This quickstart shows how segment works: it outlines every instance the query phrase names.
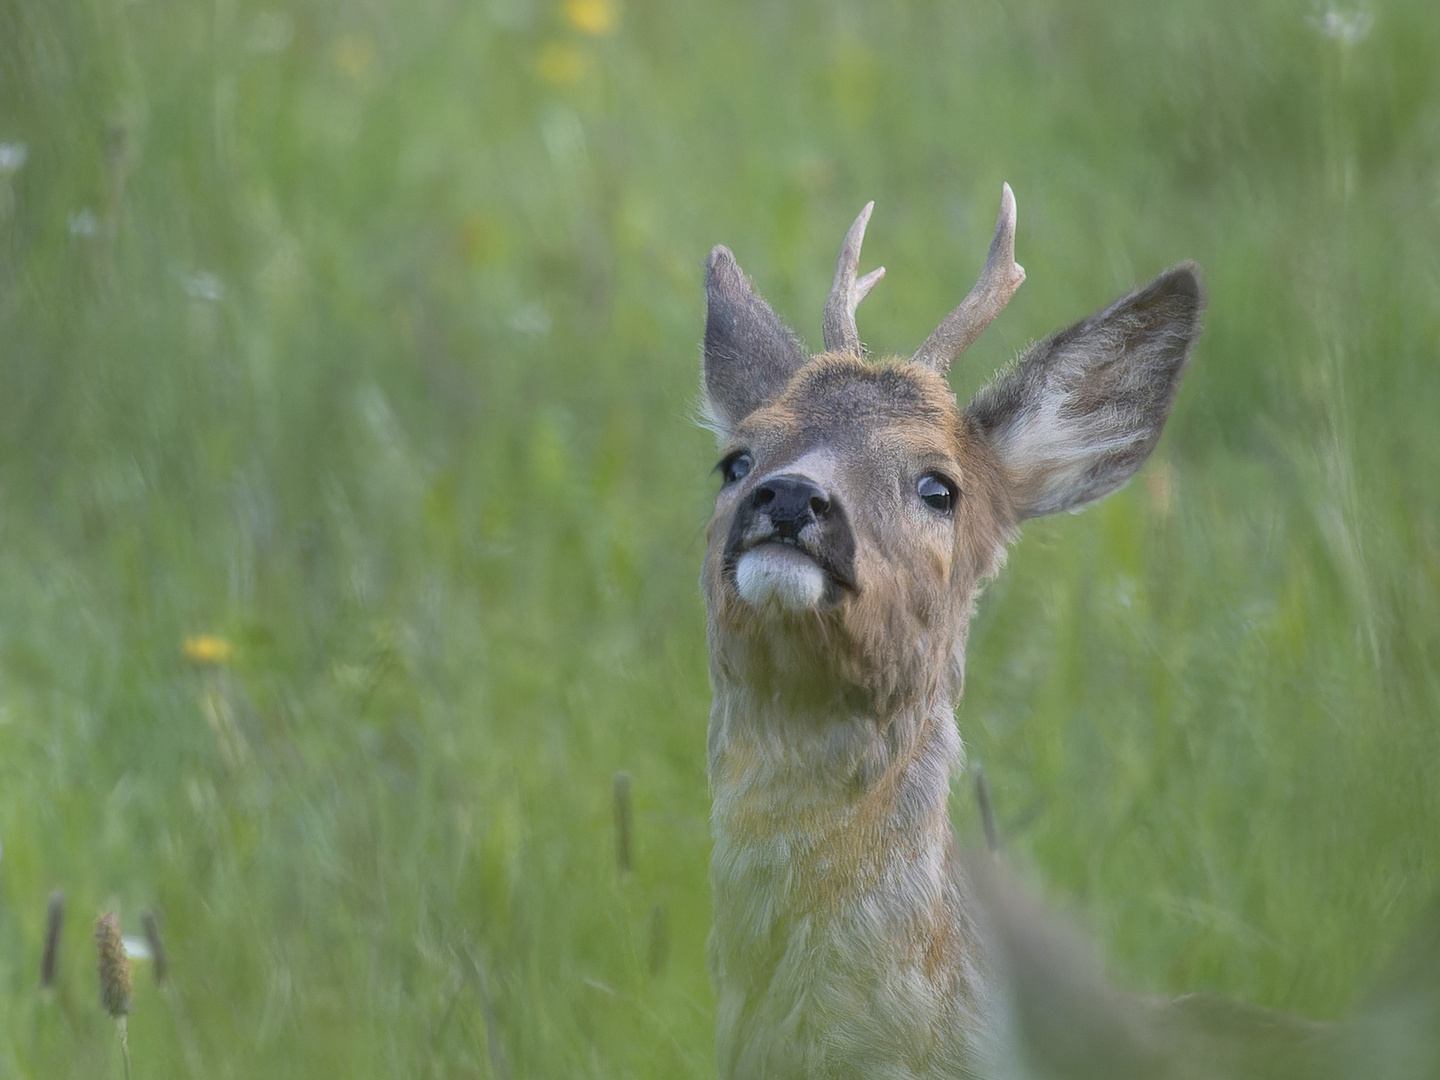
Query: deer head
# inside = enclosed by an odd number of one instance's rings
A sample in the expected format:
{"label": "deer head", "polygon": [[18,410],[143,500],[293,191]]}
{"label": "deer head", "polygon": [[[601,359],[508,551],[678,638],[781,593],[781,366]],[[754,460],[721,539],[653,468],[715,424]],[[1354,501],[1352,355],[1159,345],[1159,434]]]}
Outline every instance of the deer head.
{"label": "deer head", "polygon": [[1148,457],[1160,434],[1200,326],[1204,297],[1195,266],[1184,263],[1090,317],[1030,347],[962,409],[946,381],[948,367],[999,313],[1025,277],[1014,259],[1016,204],[1007,184],[988,258],[975,287],[910,358],[868,362],[856,327],[855,307],[883,276],[883,268],[856,279],[862,239],[873,205],[866,205],[845,238],[823,319],[825,352],[811,356],[753,288],[726,247],[716,246],[708,258],[703,404],[720,444],[722,484],[710,528],[703,578],[717,700],[730,687],[777,704],[784,715],[814,718],[839,712],[883,717],[959,697],[970,610],[979,585],[1000,566],[1007,544],[1028,517],[1079,507],[1123,485]]}

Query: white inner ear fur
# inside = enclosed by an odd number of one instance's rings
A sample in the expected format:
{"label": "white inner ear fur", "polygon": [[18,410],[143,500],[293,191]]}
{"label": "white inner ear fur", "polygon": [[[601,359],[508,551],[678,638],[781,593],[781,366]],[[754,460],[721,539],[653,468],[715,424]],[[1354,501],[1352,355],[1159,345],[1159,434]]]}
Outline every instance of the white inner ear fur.
{"label": "white inner ear fur", "polygon": [[734,426],[722,409],[715,403],[702,385],[701,393],[695,408],[694,419],[698,426],[711,432],[716,437],[717,449],[722,448],[729,438]]}
{"label": "white inner ear fur", "polygon": [[772,602],[791,612],[799,612],[817,607],[824,595],[826,583],[824,573],[812,559],[797,550],[774,544],[767,544],[747,552],[736,563],[736,586],[741,599],[759,609]]}
{"label": "white inner ear fur", "polygon": [[1149,429],[1136,423],[1136,418],[1110,405],[1080,416],[1060,417],[1060,410],[1069,398],[1068,387],[1051,384],[993,435],[994,445],[1003,462],[1025,491],[1032,492],[1029,499],[1037,514],[1069,504],[1069,493],[1080,487],[1086,471],[1101,456],[1127,448],[1147,437]]}

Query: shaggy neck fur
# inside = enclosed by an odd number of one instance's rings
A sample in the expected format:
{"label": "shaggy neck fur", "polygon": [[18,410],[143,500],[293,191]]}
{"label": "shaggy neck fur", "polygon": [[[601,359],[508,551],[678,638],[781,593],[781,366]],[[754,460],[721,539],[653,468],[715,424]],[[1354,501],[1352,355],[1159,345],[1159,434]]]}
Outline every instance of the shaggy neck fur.
{"label": "shaggy neck fur", "polygon": [[962,1075],[972,1056],[981,1000],[978,949],[947,811],[950,776],[960,765],[961,749],[948,694],[885,715],[839,711],[797,715],[792,706],[759,699],[744,686],[719,683],[711,716],[710,759],[715,844],[711,875],[716,917],[710,952],[719,996],[717,1043],[721,1077],[922,1077]]}

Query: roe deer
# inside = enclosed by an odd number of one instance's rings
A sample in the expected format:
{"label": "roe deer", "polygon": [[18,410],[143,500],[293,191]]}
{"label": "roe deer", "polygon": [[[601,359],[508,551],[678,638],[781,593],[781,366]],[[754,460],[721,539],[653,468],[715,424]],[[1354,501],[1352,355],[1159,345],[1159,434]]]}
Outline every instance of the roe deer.
{"label": "roe deer", "polygon": [[[1156,445],[1201,326],[1204,295],[1195,265],[1184,263],[1099,312],[1033,346],[961,409],[945,377],[950,364],[994,319],[1025,277],[1014,261],[1015,201],[1007,184],[987,262],[974,289],[908,360],[866,361],[854,313],[884,269],[856,278],[869,204],[845,237],[823,318],[825,351],[812,357],[754,290],[728,249],[717,245],[708,259],[702,407],[721,444],[721,482],[702,576],[714,698],[707,737],[713,816],[711,964],[717,992],[717,1050],[721,1077],[1204,1076],[1332,1076],[1316,1053],[1322,1029],[1260,1013],[1209,1006],[1187,1010],[1112,993],[1067,955],[1053,931],[987,869],[961,867],[947,809],[951,781],[964,759],[954,714],[962,689],[967,632],[978,588],[996,571],[1024,519],[1080,506],[1116,489],[1135,473]],[[1253,1072],[1211,1037],[1232,1027],[1257,1048]],[[1046,994],[1068,993],[1059,1019]],[[1083,1032],[1062,1021],[1071,1005]],[[1017,1030],[1034,1044],[1016,1051]]]}

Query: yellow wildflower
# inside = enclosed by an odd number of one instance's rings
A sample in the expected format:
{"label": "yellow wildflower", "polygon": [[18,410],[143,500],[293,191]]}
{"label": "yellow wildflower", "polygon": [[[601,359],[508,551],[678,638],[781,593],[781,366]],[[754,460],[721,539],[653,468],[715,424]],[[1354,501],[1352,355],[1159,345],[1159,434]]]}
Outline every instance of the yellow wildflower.
{"label": "yellow wildflower", "polygon": [[183,656],[192,663],[207,665],[216,665],[228,663],[233,657],[234,649],[231,643],[222,637],[201,634],[186,637],[182,646]]}
{"label": "yellow wildflower", "polygon": [[566,0],[563,10],[564,17],[571,26],[583,33],[593,36],[604,36],[613,30],[618,20],[619,8],[615,0]]}

